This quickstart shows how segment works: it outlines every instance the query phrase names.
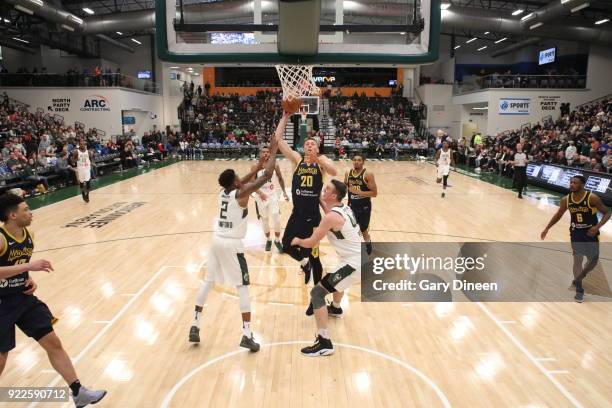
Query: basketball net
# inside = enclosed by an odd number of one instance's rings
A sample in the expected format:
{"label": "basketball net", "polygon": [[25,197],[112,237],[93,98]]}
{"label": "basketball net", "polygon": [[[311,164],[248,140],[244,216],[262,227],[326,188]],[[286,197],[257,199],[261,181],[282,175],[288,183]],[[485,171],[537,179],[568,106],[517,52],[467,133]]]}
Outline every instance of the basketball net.
{"label": "basketball net", "polygon": [[305,96],[316,96],[320,95],[320,90],[315,83],[312,74],[313,66],[303,65],[275,65],[282,86],[283,94],[283,99],[288,99],[289,97],[298,98]]}

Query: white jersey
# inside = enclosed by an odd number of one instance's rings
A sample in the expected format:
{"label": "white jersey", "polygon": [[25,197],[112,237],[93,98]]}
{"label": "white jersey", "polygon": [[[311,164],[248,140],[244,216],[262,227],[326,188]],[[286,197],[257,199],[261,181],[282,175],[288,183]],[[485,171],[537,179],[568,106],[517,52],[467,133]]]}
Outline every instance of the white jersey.
{"label": "white jersey", "polygon": [[450,166],[451,162],[451,149],[446,150],[445,152],[442,148],[440,151],[440,155],[437,162],[439,166]]}
{"label": "white jersey", "polygon": [[[268,196],[272,196],[276,194],[275,187],[274,183],[272,182],[272,178],[269,178],[261,188],[260,186],[260,191],[262,192]],[[266,170],[262,169],[257,172],[257,178],[261,177],[265,172],[265,171]]]}
{"label": "white jersey", "polygon": [[219,204],[220,212],[217,223],[215,235],[219,237],[241,239],[245,237],[247,228],[247,221],[248,209],[241,207],[236,198],[236,194],[237,190],[233,190],[228,195],[223,189],[219,194]]}
{"label": "white jersey", "polygon": [[360,232],[359,226],[356,221],[354,214],[350,207],[346,205],[343,205],[332,208],[331,210],[341,215],[344,219],[344,223],[340,231],[335,231],[331,230],[327,233],[327,237],[330,243],[337,251],[342,261],[350,260],[352,263],[356,262],[360,263],[362,238]]}
{"label": "white jersey", "polygon": [[78,157],[77,155],[77,174],[79,182],[82,183],[90,181],[91,177],[91,164],[89,155],[88,151],[83,152],[77,148]]}
{"label": "white jersey", "polygon": [[90,158],[89,155],[89,151],[84,152],[79,149],[77,149],[78,154],[77,163],[77,169],[89,170],[91,166]]}

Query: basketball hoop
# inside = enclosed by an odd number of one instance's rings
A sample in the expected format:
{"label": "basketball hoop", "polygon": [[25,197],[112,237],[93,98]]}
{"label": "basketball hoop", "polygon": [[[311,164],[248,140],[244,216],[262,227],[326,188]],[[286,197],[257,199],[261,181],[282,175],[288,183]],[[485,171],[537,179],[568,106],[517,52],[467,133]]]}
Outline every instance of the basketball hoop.
{"label": "basketball hoop", "polygon": [[315,83],[312,74],[313,66],[301,65],[275,65],[282,86],[283,94],[283,99],[296,98],[300,98],[306,96],[320,96],[320,90]]}

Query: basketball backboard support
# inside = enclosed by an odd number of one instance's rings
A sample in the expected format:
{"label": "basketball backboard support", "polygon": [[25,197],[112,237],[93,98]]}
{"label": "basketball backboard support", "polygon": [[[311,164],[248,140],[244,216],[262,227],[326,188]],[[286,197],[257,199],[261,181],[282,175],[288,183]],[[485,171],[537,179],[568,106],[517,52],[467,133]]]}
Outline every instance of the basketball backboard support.
{"label": "basketball backboard support", "polygon": [[371,0],[321,0],[321,22],[317,55],[297,56],[279,55],[276,33],[279,25],[278,3],[271,0],[230,0],[194,3],[187,0],[161,0],[156,2],[156,37],[158,54],[162,60],[177,63],[203,63],[218,66],[292,64],[308,64],[320,66],[403,66],[428,63],[437,60],[440,28],[440,0],[399,0],[395,3],[382,3]]}

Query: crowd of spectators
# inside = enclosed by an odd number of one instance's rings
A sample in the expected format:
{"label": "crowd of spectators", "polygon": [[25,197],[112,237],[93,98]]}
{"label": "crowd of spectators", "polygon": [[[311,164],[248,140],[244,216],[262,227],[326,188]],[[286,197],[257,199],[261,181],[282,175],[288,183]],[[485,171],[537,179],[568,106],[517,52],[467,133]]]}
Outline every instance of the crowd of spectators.
{"label": "crowd of spectators", "polygon": [[541,124],[492,136],[483,137],[476,133],[469,142],[464,137],[454,142],[458,157],[458,162],[468,163],[482,171],[496,172],[508,176],[512,176],[512,167],[510,162],[516,150],[517,143],[521,143],[530,162],[558,164],[598,172],[610,173],[612,169],[612,99],[604,99],[593,103],[581,106],[571,112],[566,105],[558,121],[549,120]]}
{"label": "crowd of spectators", "polygon": [[428,144],[427,138],[418,136],[413,121],[421,118],[420,106],[415,106],[405,98],[399,97],[386,98],[378,97],[332,97],[330,101],[330,114],[334,121],[336,129],[335,154],[339,157],[346,157],[353,151],[357,150],[363,152],[372,157],[388,157],[397,158],[402,150],[427,150]]}
{"label": "crowd of spectators", "polygon": [[[97,177],[99,167],[105,167],[110,164],[116,164],[125,169],[142,165],[152,160],[164,159],[178,145],[178,138],[175,134],[156,131],[143,135],[141,143],[130,135],[120,137],[114,142],[110,140],[102,141],[99,133],[94,127],[87,130],[78,125],[70,125],[59,123],[49,116],[45,117],[41,111],[32,113],[23,105],[10,103],[9,96],[5,92],[0,99],[0,188],[4,189],[18,181],[19,187],[24,189],[26,194],[35,194],[76,183],[76,161],[72,154],[80,139],[86,140],[92,159],[92,177]],[[54,183],[50,184],[52,178]]]}
{"label": "crowd of spectators", "polygon": [[223,145],[256,145],[269,139],[282,115],[281,96],[280,91],[261,91],[252,96],[230,95],[215,95],[209,96],[198,91],[194,97],[193,92],[188,90],[181,114],[183,121],[191,124],[186,130],[185,140],[188,144],[192,142],[209,143],[219,143]]}

